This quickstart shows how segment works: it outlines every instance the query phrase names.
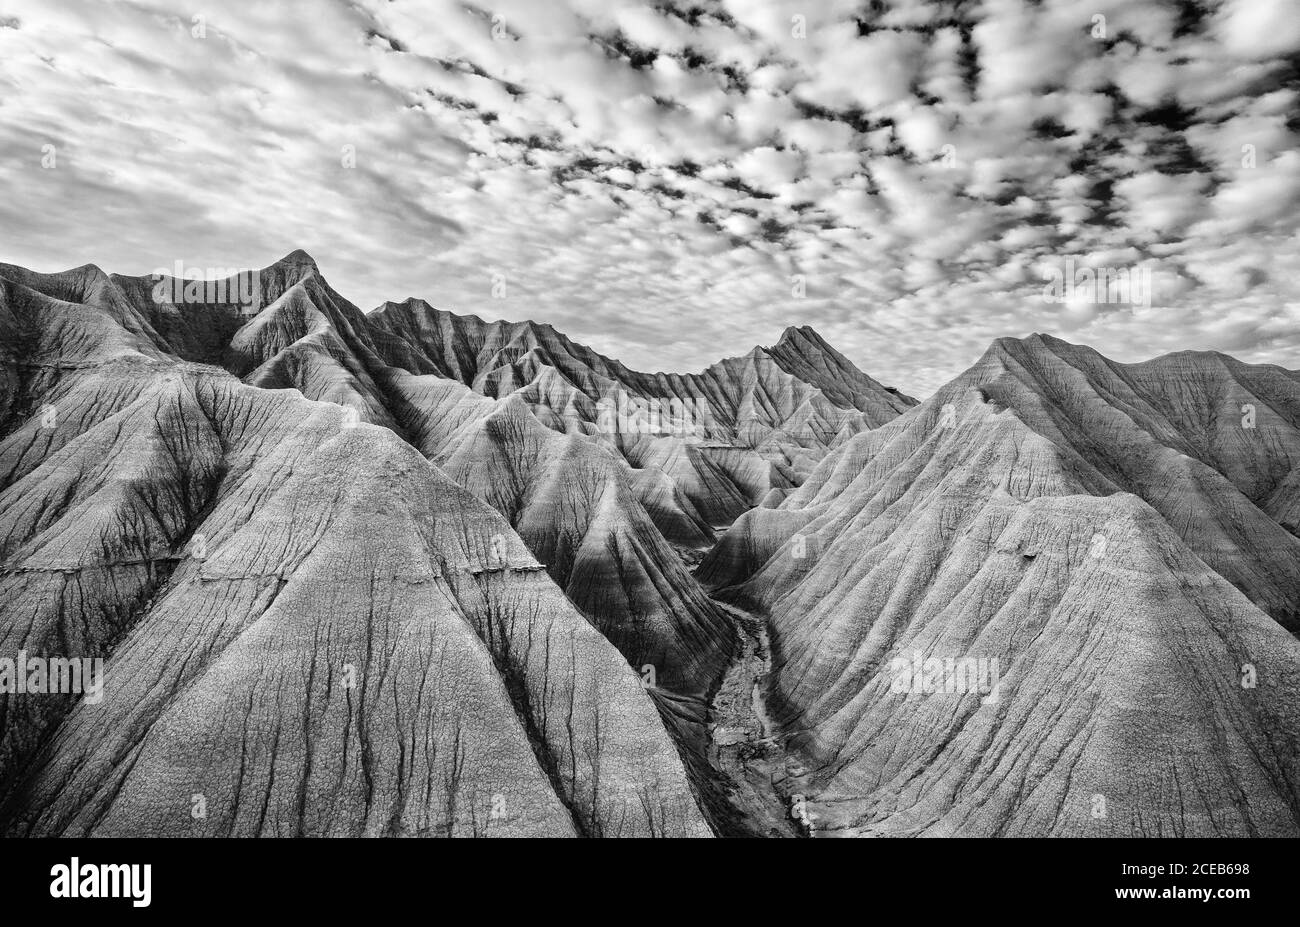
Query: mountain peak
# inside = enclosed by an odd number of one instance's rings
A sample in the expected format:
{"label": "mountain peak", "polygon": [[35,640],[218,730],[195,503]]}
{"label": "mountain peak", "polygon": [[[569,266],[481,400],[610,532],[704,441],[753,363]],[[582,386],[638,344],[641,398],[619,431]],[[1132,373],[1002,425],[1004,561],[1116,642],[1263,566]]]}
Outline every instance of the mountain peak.
{"label": "mountain peak", "polygon": [[273,266],[291,266],[295,267],[308,266],[314,269],[319,269],[316,261],[305,251],[301,249],[295,249],[275,263]]}
{"label": "mountain peak", "polygon": [[806,325],[792,326],[784,329],[774,348],[780,348],[784,346],[797,347],[795,346],[811,347],[824,352],[833,352],[834,350],[831,346],[812,326]]}
{"label": "mountain peak", "polygon": [[873,427],[904,411],[917,401],[896,390],[884,386],[864,373],[809,325],[786,327],[776,345],[762,349],[785,371],[820,389],[831,401],[843,408],[852,408],[871,414]]}
{"label": "mountain peak", "polygon": [[313,277],[321,283],[325,282],[316,261],[303,249],[295,249],[280,259],[254,273],[261,280],[262,305],[269,305],[299,284]]}
{"label": "mountain peak", "polygon": [[834,348],[814,329],[808,325],[786,327],[777,342],[769,347],[757,349],[770,354],[774,357],[785,356],[819,356],[843,363],[847,363],[846,359]]}
{"label": "mountain peak", "polygon": [[1061,357],[1076,357],[1086,353],[1096,353],[1085,346],[1066,341],[1050,334],[1036,332],[1022,337],[1005,336],[994,339],[988,349],[987,354],[1009,354],[1014,356],[1051,354]]}

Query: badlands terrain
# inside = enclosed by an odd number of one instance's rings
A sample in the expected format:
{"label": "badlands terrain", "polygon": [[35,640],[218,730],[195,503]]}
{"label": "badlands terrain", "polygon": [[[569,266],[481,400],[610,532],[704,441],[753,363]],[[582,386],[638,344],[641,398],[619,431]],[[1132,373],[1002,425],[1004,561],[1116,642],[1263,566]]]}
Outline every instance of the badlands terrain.
{"label": "badlands terrain", "polygon": [[478,320],[410,299],[364,312],[333,290],[309,255],[298,252],[223,287],[110,275],[91,265],[52,275],[0,264],[0,656],[103,658],[103,695],[0,693],[0,833],[9,836],[1284,836],[1300,829],[1300,372],[1194,351],[1127,365],[1046,335],[997,340],[971,368],[922,403],[869,377],[807,327],[694,374],[637,373],[541,323]]}

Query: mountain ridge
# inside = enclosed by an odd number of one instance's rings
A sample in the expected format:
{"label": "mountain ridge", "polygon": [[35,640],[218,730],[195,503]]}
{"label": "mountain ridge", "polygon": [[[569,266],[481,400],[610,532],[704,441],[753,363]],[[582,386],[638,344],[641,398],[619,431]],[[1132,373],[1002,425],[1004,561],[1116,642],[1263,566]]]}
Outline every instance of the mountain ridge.
{"label": "mountain ridge", "polygon": [[[41,655],[74,649],[108,658],[105,704],[0,699],[0,831],[11,834],[372,834],[689,835],[781,832],[763,821],[803,797],[805,830],[824,835],[1293,835],[1300,832],[1300,599],[1300,373],[1212,352],[1178,352],[1128,365],[1047,334],[996,339],[973,366],[920,403],[867,376],[806,325],[695,374],[640,374],[541,323],[484,322],[410,299],[365,313],[332,289],[309,254],[295,250],[212,300],[168,277],[111,277],[91,264],[54,276],[0,266],[0,637]],[[748,786],[718,764],[718,695],[759,648],[770,652],[750,695],[774,730],[739,752]],[[994,689],[934,693],[898,667],[992,660]],[[186,817],[195,791],[210,799],[209,825]],[[361,664],[359,685],[340,685],[336,672]],[[447,712],[470,692],[475,712]]]}
{"label": "mountain ridge", "polygon": [[[752,610],[770,623],[773,652],[771,703],[792,755],[782,789],[804,795],[828,832],[864,835],[1280,835],[1300,832],[1294,692],[1300,677],[1295,627],[1296,537],[1242,493],[1257,485],[1257,498],[1293,470],[1300,380],[1284,370],[1233,363],[1188,369],[1185,354],[1124,366],[1066,341],[1037,337],[997,340],[975,365],[908,413],[831,451],[797,490],[741,516],[696,571],[717,596]],[[969,690],[943,697],[896,690],[891,668],[911,660],[992,660],[1002,667],[999,708]],[[1244,418],[1240,406],[1262,395],[1254,416]],[[1106,741],[1091,740],[1099,719],[1104,719]]]}

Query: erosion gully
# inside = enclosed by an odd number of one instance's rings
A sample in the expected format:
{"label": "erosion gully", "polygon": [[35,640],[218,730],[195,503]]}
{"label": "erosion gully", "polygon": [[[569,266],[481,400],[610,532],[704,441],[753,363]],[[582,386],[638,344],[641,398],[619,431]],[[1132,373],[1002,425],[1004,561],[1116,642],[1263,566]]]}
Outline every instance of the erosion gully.
{"label": "erosion gully", "polygon": [[725,835],[791,837],[807,835],[791,814],[792,806],[776,785],[777,776],[783,775],[790,759],[783,749],[765,705],[771,659],[767,628],[762,620],[733,606],[714,600],[734,621],[741,644],[707,708],[708,762],[718,777],[723,797],[736,814],[730,825],[714,822]]}
{"label": "erosion gully", "polygon": [[[694,724],[671,723],[702,799],[702,807],[720,836],[808,837],[807,828],[791,814],[794,805],[778,785],[803,769],[783,747],[784,741],[766,706],[772,667],[768,630],[764,620],[730,603],[711,597],[714,605],[728,617],[736,631],[737,645],[727,669],[706,701],[692,712]],[[677,548],[685,566],[693,573],[708,551]],[[728,526],[713,526],[719,537]]]}

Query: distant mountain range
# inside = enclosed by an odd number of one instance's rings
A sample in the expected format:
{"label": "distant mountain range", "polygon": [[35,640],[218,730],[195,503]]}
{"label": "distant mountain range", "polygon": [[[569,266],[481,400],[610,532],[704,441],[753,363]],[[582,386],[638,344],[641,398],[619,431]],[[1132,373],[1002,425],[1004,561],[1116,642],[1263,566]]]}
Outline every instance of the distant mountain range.
{"label": "distant mountain range", "polygon": [[1300,373],[1202,351],[1127,366],[1049,336],[998,340],[973,367],[922,403],[869,377],[806,326],[696,374],[638,373],[536,322],[485,322],[412,299],[363,312],[332,289],[310,256],[296,251],[269,267],[209,286],[165,277],[112,277],[90,265],[50,276],[0,263],[0,659],[104,658],[103,699],[8,689],[0,670],[0,833],[11,835],[971,835],[1300,835],[1300,387]]}

